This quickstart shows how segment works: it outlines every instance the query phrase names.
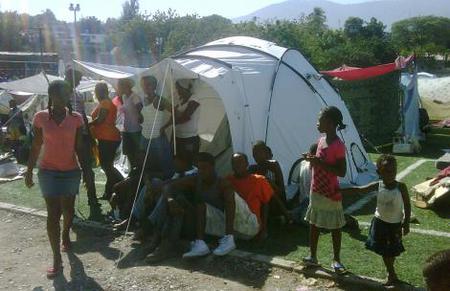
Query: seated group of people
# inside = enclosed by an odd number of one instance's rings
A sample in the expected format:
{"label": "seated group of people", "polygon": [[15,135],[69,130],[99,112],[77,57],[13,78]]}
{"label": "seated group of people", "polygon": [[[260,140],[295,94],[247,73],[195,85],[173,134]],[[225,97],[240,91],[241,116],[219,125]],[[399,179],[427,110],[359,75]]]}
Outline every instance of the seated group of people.
{"label": "seated group of people", "polygon": [[257,164],[250,166],[246,155],[242,153],[233,153],[231,160],[233,173],[226,177],[220,177],[215,170],[215,159],[211,154],[204,152],[198,153],[195,158],[195,167],[190,152],[180,151],[172,157],[176,172],[171,178],[164,180],[154,177],[151,171],[144,175],[144,185],[136,192],[140,178],[136,175],[115,185],[111,205],[118,210],[122,221],[114,226],[118,228],[131,224],[135,227],[135,238],[145,242],[145,249],[148,254],[147,261],[154,262],[177,255],[183,248],[180,244],[182,238],[192,241],[190,248],[183,256],[188,258],[210,254],[210,249],[204,241],[205,234],[221,237],[218,247],[212,252],[219,256],[226,255],[236,247],[234,238],[262,240],[267,236],[267,222],[269,214],[284,215],[288,221],[292,221],[290,214],[286,209],[283,178],[280,167],[276,161],[270,159],[270,148],[261,142],[255,145],[253,151]]}

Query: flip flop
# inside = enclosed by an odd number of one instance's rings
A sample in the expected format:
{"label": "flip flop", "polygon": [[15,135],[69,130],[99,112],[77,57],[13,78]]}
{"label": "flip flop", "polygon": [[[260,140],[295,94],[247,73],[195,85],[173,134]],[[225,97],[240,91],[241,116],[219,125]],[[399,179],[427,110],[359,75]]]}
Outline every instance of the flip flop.
{"label": "flip flop", "polygon": [[62,271],[63,270],[63,266],[58,267],[60,268],[49,267],[46,272],[47,278],[49,279],[53,279],[59,275]]}
{"label": "flip flop", "polygon": [[344,274],[348,272],[344,265],[339,262],[333,262],[331,266],[331,267],[334,271],[335,273],[340,274]]}

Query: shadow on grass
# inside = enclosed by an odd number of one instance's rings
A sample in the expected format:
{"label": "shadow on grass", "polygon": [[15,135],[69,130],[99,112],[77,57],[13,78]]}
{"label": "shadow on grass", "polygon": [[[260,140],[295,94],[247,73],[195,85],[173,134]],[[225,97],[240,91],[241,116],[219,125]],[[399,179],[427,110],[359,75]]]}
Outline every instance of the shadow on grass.
{"label": "shadow on grass", "polygon": [[72,243],[73,247],[73,252],[77,254],[82,254],[90,252],[97,252],[105,258],[109,260],[114,261],[119,257],[120,251],[116,248],[111,247],[110,244],[120,235],[108,230],[97,230],[96,229],[94,233],[91,228],[86,228],[74,225],[73,230],[76,233],[77,239]]}
{"label": "shadow on grass", "polygon": [[[185,270],[192,272],[196,272],[236,282],[255,288],[262,288],[271,272],[271,266],[269,265],[247,260],[236,258],[230,256],[220,257],[212,255],[187,260],[181,258],[181,252],[179,252],[176,257],[164,260],[153,265],[172,267]],[[121,261],[118,266],[121,269],[137,266],[151,266],[152,264],[146,263],[141,254],[141,248],[137,248],[130,251]],[[226,285],[223,286],[226,290]]]}
{"label": "shadow on grass", "polygon": [[445,219],[450,219],[450,199],[446,199],[446,202],[442,201],[439,206],[438,206],[433,207],[427,210],[432,211],[439,217]]}

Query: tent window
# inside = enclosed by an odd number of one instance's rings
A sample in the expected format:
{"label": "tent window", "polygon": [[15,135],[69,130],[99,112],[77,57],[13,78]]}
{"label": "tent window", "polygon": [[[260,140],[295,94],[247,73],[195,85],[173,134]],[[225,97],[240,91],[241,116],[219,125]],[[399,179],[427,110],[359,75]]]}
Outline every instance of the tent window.
{"label": "tent window", "polygon": [[361,149],[356,143],[352,143],[350,147],[350,152],[352,160],[359,174],[360,173],[365,172],[368,167],[369,160],[368,162],[368,160]]}

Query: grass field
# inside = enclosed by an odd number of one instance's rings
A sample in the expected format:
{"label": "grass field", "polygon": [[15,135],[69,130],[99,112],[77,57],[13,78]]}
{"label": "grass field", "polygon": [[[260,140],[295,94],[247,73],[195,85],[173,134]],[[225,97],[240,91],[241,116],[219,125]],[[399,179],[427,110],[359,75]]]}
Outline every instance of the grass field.
{"label": "grass field", "polygon": [[[258,244],[239,241],[238,246],[243,249],[272,256],[280,256],[288,259],[300,261],[302,257],[308,255],[308,228],[303,226],[281,226],[275,221],[269,224],[269,237],[265,242]],[[421,273],[421,267],[425,259],[436,251],[450,247],[450,238],[411,233],[404,240],[406,252],[400,256],[396,264],[400,278],[414,285],[423,285]],[[385,273],[381,258],[365,249],[364,245],[368,232],[367,227],[361,227],[361,232],[344,232],[342,247],[342,260],[351,271],[357,274],[384,279]],[[40,209],[45,209],[45,205],[37,185],[30,189],[25,188],[24,181],[20,180],[0,185],[0,201]],[[421,159],[435,159],[442,155],[441,149],[450,147],[450,134],[445,133],[431,134],[423,145],[423,151],[419,154],[409,156],[397,155],[399,172]],[[427,230],[450,232],[450,209],[438,210],[423,210],[413,206],[412,210],[419,223],[411,227]],[[426,162],[413,171],[402,180],[409,188],[436,174],[437,170],[432,162]],[[332,257],[331,234],[323,234],[319,243],[319,259],[326,267],[330,264]],[[91,215],[87,202],[86,190],[82,189],[76,207],[80,216],[99,221],[103,221],[103,217],[98,212]],[[370,222],[375,208],[375,198],[353,214],[359,221]],[[104,186],[105,176],[100,170],[96,169],[97,185],[97,195],[101,196]],[[344,207],[347,207],[363,197],[361,195],[351,197],[344,197]],[[103,213],[107,211],[109,207],[106,202],[101,202]],[[379,154],[370,152],[371,159],[375,161]],[[390,151],[384,147],[383,151]]]}

